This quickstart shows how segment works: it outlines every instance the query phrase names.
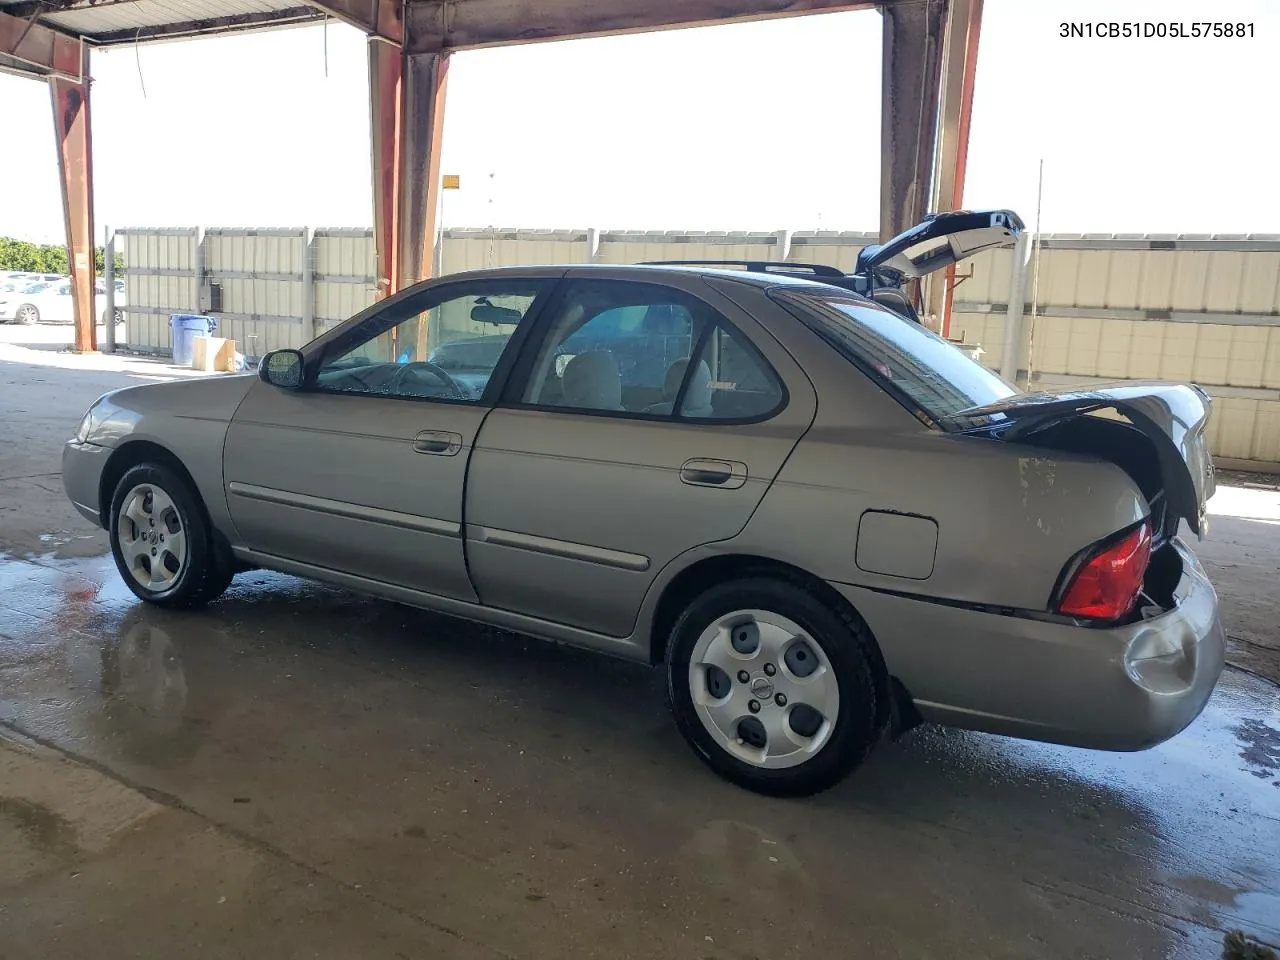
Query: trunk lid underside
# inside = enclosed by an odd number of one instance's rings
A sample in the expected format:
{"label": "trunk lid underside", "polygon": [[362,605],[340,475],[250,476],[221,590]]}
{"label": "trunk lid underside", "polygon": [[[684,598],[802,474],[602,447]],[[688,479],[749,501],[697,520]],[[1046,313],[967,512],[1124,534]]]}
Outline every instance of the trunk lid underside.
{"label": "trunk lid underside", "polygon": [[[1113,462],[1130,474],[1148,499],[1158,530],[1162,525],[1157,515],[1162,503],[1166,521],[1184,520],[1202,540],[1207,531],[1204,506],[1215,490],[1214,469],[1204,433],[1211,410],[1211,399],[1200,388],[1181,384],[1128,382],[1086,390],[1057,393],[1021,393],[997,402],[961,411],[951,419],[965,432],[1099,456]],[[1151,444],[1149,450],[1131,440],[1135,429]],[[1096,415],[1113,409],[1121,420]]]}

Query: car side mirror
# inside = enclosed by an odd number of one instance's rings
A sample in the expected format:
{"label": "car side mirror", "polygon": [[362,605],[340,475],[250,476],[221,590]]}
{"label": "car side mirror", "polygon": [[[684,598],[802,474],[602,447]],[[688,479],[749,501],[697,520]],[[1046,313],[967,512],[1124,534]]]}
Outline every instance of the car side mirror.
{"label": "car side mirror", "polygon": [[301,388],[303,381],[304,359],[300,351],[293,349],[282,349],[266,353],[260,362],[259,375],[264,382],[283,389],[297,390]]}

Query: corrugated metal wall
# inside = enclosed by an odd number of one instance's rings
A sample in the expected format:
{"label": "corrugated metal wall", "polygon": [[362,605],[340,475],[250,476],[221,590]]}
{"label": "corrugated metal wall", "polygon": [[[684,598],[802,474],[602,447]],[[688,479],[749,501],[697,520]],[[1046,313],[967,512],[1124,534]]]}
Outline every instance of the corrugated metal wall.
{"label": "corrugated metal wall", "polygon": [[197,306],[197,262],[199,253],[198,230],[189,228],[116,230],[116,248],[127,266],[126,283],[126,337],[128,343],[167,353],[171,348],[170,315],[177,313],[192,312]]}
{"label": "corrugated metal wall", "polygon": [[[1280,237],[1101,235],[1046,235],[1034,247],[1025,290],[1025,312],[1014,366],[1023,385],[1039,390],[1118,379],[1161,379],[1200,382],[1216,399],[1211,434],[1215,456],[1280,463]],[[127,278],[126,334],[132,348],[167,354],[170,348],[169,313],[198,312],[201,284],[216,283],[223,294],[218,333],[233,338],[249,356],[301,342],[373,303],[375,290],[373,233],[362,230],[177,229],[119,231]],[[852,269],[859,251],[876,238],[868,233],[722,233],[460,229],[446,231],[441,259],[446,273],[504,265],[589,262],[628,263],[649,260],[787,259]],[[1000,370],[1015,253],[1003,249],[968,260],[958,270],[951,336],[983,347],[982,362]]]}
{"label": "corrugated metal wall", "polygon": [[250,355],[258,356],[271,350],[298,345],[302,339],[303,287],[303,262],[306,255],[307,232],[303,230],[254,228],[250,229],[212,229],[205,231],[203,243],[205,279],[221,287],[221,309],[218,313],[218,335],[234,340]]}
{"label": "corrugated metal wall", "polygon": [[373,302],[376,294],[375,248],[371,231],[348,229],[316,229],[312,244],[312,263],[314,290],[315,329],[317,333],[352,316]]}

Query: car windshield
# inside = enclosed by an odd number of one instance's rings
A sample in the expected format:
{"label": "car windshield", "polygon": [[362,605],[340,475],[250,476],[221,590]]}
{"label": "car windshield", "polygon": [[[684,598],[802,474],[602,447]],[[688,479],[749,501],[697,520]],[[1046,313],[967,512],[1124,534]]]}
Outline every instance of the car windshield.
{"label": "car windshield", "polygon": [[947,341],[921,325],[857,298],[837,293],[813,292],[782,288],[772,291],[772,297],[839,351],[897,396],[935,421],[947,421],[965,409],[998,401],[1021,392]]}
{"label": "car windshield", "polygon": [[38,282],[25,287],[20,292],[24,294],[34,294],[42,292],[48,289],[52,284],[49,282]]}
{"label": "car windshield", "polygon": [[429,360],[445,370],[461,370],[480,369],[489,371],[496,366],[509,337],[505,336],[494,336],[477,340],[457,340],[442,345],[430,354]]}

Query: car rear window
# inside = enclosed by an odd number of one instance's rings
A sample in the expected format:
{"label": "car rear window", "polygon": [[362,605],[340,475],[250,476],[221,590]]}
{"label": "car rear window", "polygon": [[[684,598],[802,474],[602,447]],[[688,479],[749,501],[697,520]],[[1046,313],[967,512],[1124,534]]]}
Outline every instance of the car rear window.
{"label": "car rear window", "polygon": [[794,288],[776,288],[770,292],[772,298],[908,406],[938,424],[971,407],[991,403],[1021,392],[947,341],[921,325],[855,297],[823,292],[799,291]]}

